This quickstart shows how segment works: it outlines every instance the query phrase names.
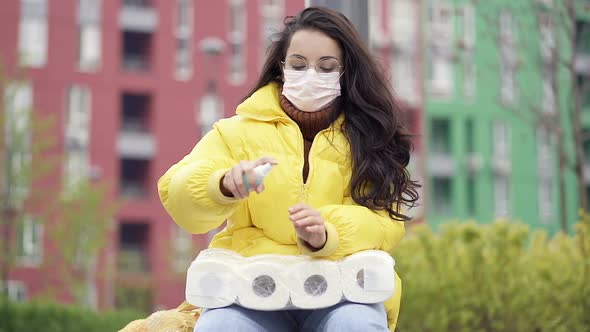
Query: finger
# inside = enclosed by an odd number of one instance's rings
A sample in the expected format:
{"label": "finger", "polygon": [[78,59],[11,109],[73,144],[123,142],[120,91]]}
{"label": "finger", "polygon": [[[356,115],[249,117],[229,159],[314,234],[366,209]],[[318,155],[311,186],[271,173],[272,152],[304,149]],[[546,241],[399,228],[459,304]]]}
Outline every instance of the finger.
{"label": "finger", "polygon": [[240,199],[244,198],[248,196],[248,194],[244,185],[243,178],[243,172],[240,164],[232,169],[232,178],[236,187],[237,192]]}
{"label": "finger", "polygon": [[278,163],[278,162],[275,158],[269,157],[263,157],[253,162],[254,166],[254,167],[266,164],[268,163],[273,165],[277,165]]}
{"label": "finger", "polygon": [[324,227],[321,225],[311,225],[313,226],[308,226],[303,229],[310,234],[317,235],[315,234],[320,234],[323,232],[325,232]]}
{"label": "finger", "polygon": [[242,177],[243,189],[245,193],[245,197],[249,196],[250,192],[254,190],[257,186],[256,181],[256,175],[254,172],[254,166],[252,162],[246,161],[242,161],[239,165],[242,171]]}
{"label": "finger", "polygon": [[298,204],[293,206],[288,209],[289,213],[292,214],[296,213],[302,210],[311,209],[312,209],[309,205],[305,204]]}
{"label": "finger", "polygon": [[236,188],[235,184],[232,177],[232,174],[231,169],[224,177],[223,182],[223,186],[231,193],[233,197],[237,198],[239,197],[239,193]]}
{"label": "finger", "polygon": [[[243,180],[245,184],[246,189],[250,189],[250,191],[255,191],[259,184],[256,180],[256,174],[253,169],[252,164],[248,164],[250,165],[246,165],[244,171],[243,176]],[[249,191],[248,194],[249,196]]]}
{"label": "finger", "polygon": [[302,219],[308,217],[314,216],[315,217],[319,216],[319,214],[316,210],[310,209],[305,209],[298,212],[294,213],[290,215],[290,219],[293,221],[297,221]]}
{"label": "finger", "polygon": [[256,189],[256,192],[259,193],[263,192],[265,189],[265,188],[264,184],[260,184]]}
{"label": "finger", "polygon": [[293,221],[295,221],[303,219],[309,217],[319,217],[319,213],[317,211],[313,210],[302,210],[298,212],[292,214],[288,217]]}
{"label": "finger", "polygon": [[295,227],[299,228],[303,228],[314,225],[323,225],[323,220],[315,216],[311,216],[313,217],[307,217],[303,219],[294,222]]}

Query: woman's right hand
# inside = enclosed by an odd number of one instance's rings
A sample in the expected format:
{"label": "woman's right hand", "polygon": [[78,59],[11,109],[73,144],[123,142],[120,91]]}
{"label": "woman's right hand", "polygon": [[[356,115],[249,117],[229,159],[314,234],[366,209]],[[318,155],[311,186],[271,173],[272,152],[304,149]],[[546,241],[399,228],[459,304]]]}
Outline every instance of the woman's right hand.
{"label": "woman's right hand", "polygon": [[268,157],[264,157],[254,161],[242,161],[225,174],[220,183],[220,188],[223,194],[228,197],[235,197],[241,199],[248,197],[251,191],[255,191],[260,194],[264,189],[263,182],[257,185],[256,180],[256,175],[254,171],[255,167],[268,163],[275,165],[279,163],[274,158]]}

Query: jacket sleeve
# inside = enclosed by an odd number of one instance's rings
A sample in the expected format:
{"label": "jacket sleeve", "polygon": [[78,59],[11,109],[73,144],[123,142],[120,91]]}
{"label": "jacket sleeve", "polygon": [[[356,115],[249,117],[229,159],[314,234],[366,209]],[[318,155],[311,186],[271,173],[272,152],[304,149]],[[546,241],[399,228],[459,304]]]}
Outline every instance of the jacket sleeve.
{"label": "jacket sleeve", "polygon": [[327,233],[327,241],[324,247],[317,251],[312,251],[303,241],[298,240],[301,253],[311,256],[338,259],[363,250],[381,250],[389,252],[396,246],[405,234],[405,227],[403,222],[393,220],[388,216],[387,211],[374,211],[355,203],[351,197],[346,197],[342,205],[327,205],[318,209],[324,219]]}
{"label": "jacket sleeve", "polygon": [[220,186],[220,181],[227,171],[237,164],[233,159],[230,151],[216,125],[213,130],[204,136],[189,154],[176,164],[171,167],[158,181],[158,192],[164,207],[177,224],[190,233],[203,234],[220,226],[227,218],[231,216],[238,206],[239,200],[234,198],[228,198],[221,193]]}

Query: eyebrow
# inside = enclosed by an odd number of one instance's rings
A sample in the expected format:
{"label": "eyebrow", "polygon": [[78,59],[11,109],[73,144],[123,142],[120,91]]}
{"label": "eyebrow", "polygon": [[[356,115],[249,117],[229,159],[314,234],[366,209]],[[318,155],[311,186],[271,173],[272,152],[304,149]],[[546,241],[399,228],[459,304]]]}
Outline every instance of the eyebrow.
{"label": "eyebrow", "polygon": [[[337,57],[333,56],[323,56],[318,60],[329,59],[334,59],[338,61],[340,61]],[[306,57],[299,54],[292,54],[288,56],[295,56],[303,59],[307,61],[308,59]]]}

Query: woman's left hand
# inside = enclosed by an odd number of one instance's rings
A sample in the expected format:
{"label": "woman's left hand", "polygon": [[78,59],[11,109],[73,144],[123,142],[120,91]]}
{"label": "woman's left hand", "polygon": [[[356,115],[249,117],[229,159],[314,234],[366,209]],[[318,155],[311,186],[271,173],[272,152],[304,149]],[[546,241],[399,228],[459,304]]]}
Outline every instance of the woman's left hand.
{"label": "woman's left hand", "polygon": [[298,237],[305,241],[312,247],[318,250],[324,247],[327,240],[327,235],[324,223],[324,219],[321,217],[320,212],[305,204],[299,204],[292,207],[288,210],[290,214],[290,219],[293,223]]}

